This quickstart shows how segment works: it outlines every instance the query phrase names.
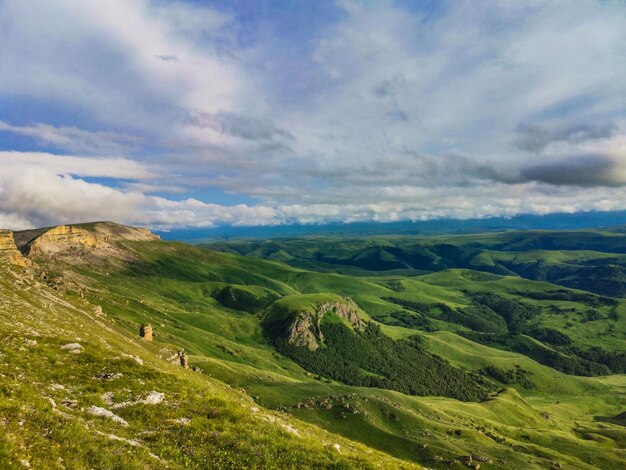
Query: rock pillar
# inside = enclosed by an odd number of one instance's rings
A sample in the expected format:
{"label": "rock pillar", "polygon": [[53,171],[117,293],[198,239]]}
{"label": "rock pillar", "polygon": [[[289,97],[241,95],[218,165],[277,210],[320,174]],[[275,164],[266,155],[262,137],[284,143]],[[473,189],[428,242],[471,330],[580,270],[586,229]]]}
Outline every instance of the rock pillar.
{"label": "rock pillar", "polygon": [[146,341],[152,341],[153,339],[153,331],[152,327],[149,323],[148,325],[142,325],[140,328],[140,336]]}

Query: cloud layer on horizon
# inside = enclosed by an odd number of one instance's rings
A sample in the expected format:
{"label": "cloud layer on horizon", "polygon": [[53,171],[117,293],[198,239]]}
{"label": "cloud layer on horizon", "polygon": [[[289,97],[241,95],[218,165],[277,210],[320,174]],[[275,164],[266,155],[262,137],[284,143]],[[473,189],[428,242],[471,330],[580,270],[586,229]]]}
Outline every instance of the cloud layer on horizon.
{"label": "cloud layer on horizon", "polygon": [[48,0],[36,4],[6,0],[0,10],[0,61],[5,64],[0,79],[0,203],[0,226],[18,229],[39,225],[105,219],[160,228],[195,226],[412,220],[447,217],[464,218],[539,213],[626,209],[626,83],[624,79],[626,6],[617,2],[586,1],[478,2],[435,2],[420,9],[401,1],[367,2],[345,1],[290,10],[267,0],[237,11],[229,2],[218,2],[211,8],[184,1]]}

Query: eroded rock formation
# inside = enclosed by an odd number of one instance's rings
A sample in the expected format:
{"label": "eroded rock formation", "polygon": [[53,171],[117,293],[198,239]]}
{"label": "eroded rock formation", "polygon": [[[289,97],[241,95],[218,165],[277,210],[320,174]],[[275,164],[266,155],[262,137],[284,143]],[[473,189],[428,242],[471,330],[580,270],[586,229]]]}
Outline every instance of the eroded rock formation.
{"label": "eroded rock formation", "polygon": [[140,326],[140,335],[144,340],[149,342],[153,341],[153,329],[151,325],[149,324],[145,324]]}
{"label": "eroded rock formation", "polygon": [[15,237],[19,249],[27,255],[48,256],[59,254],[67,255],[73,253],[80,253],[89,252],[109,256],[123,255],[124,253],[116,248],[115,241],[137,241],[158,240],[159,236],[152,234],[148,229],[130,227],[109,222],[99,222],[90,224],[74,225],[62,225],[49,228],[16,232]]}
{"label": "eroded rock formation", "polygon": [[29,244],[27,250],[29,254],[49,254],[59,252],[73,245],[84,246],[94,248],[108,243],[107,237],[98,235],[81,228],[68,225],[61,225],[50,229],[40,235]]}
{"label": "eroded rock formation", "polygon": [[8,230],[0,230],[0,259],[7,260],[12,264],[24,267],[28,266],[28,260],[22,256],[15,243],[13,232]]}
{"label": "eroded rock formation", "polygon": [[298,346],[306,347],[313,351],[318,349],[324,342],[324,338],[321,328],[322,318],[331,311],[349,322],[353,328],[360,330],[364,329],[365,325],[358,316],[358,306],[349,298],[345,298],[341,301],[337,302],[324,302],[314,307],[313,311],[307,311],[299,312],[289,328],[289,342]]}

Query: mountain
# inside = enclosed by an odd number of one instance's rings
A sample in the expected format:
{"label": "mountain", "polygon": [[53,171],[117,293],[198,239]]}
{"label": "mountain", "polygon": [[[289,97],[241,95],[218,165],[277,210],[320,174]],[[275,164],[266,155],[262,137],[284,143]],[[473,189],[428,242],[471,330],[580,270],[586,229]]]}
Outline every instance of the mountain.
{"label": "mountain", "polygon": [[[482,268],[509,262],[511,257],[497,258],[501,245],[520,256],[532,251],[531,262],[571,264],[572,257],[534,252],[536,233],[476,235],[461,243],[455,237],[412,239],[308,239],[222,244],[207,248],[163,241],[144,230],[103,222],[0,234],[0,330],[4,340],[0,345],[0,461],[6,468],[157,468],[231,468],[235,467],[366,468],[622,468],[626,456],[623,420],[626,379],[624,371],[626,305],[624,300],[517,275]],[[588,241],[611,248],[609,234],[589,233]],[[580,250],[556,246],[566,256]],[[595,251],[588,259],[600,260],[603,252]]]}
{"label": "mountain", "polygon": [[225,226],[192,228],[165,230],[158,232],[162,239],[184,241],[196,244],[206,242],[247,238],[252,239],[259,239],[312,236],[328,236],[357,237],[368,236],[457,234],[480,233],[491,231],[516,230],[570,230],[609,227],[623,231],[626,224],[626,211],[615,211],[601,212],[591,211],[572,213],[555,213],[543,215],[524,214],[511,217],[489,217],[477,219],[441,219],[418,221],[330,223],[316,224],[290,224],[271,226]]}

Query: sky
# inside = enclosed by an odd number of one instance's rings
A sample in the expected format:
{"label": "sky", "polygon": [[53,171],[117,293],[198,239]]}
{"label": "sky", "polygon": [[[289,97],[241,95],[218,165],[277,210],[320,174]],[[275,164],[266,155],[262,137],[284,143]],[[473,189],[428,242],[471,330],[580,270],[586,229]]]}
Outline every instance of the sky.
{"label": "sky", "polygon": [[615,0],[457,0],[453,1],[161,0],[0,0],[0,227],[14,229],[107,219],[164,230],[173,228],[472,218],[626,209],[626,2]]}

